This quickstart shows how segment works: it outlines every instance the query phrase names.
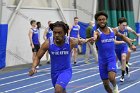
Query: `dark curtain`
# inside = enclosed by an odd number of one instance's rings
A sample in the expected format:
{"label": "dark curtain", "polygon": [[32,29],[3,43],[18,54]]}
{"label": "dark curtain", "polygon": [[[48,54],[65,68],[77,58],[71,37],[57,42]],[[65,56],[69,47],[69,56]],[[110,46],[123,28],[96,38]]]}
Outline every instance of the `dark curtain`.
{"label": "dark curtain", "polygon": [[[108,15],[109,16],[108,21],[108,26],[114,27],[118,26],[117,22],[120,17],[124,17],[127,18],[128,25],[135,30],[134,14],[133,9],[133,1],[131,0],[98,0],[98,11],[105,11]],[[129,33],[129,38],[136,38],[135,35],[134,35],[131,33]]]}

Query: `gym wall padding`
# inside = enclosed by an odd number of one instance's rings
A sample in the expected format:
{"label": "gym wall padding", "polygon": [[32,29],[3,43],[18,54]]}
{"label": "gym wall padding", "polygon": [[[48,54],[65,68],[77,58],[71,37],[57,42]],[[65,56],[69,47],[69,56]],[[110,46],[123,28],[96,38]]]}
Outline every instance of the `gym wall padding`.
{"label": "gym wall padding", "polygon": [[8,24],[0,24],[0,69],[4,68],[6,64],[6,52],[7,38],[8,28]]}

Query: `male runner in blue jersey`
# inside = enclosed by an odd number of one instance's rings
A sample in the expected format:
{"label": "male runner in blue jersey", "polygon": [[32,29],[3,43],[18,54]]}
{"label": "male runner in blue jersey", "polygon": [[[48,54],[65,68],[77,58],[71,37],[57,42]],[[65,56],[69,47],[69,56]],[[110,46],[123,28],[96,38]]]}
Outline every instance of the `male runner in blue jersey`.
{"label": "male runner in blue jersey", "polygon": [[[80,27],[78,24],[79,19],[77,18],[79,17],[75,17],[74,20],[74,25],[68,30],[70,31],[69,34],[70,37],[79,38],[80,37],[79,33]],[[73,50],[72,54],[74,63],[75,65],[77,62],[77,58],[78,52],[77,51],[78,45],[74,47]]]}
{"label": "male runner in blue jersey", "polygon": [[[103,82],[104,87],[108,93],[119,93],[117,84],[116,83],[116,78],[115,80],[116,74],[116,63],[115,48],[115,44],[114,39],[115,41],[115,35],[120,37],[125,41],[131,46],[131,48],[135,50],[137,48],[133,45],[132,45],[131,41],[122,34],[121,35],[118,31],[107,26],[107,20],[108,16],[105,12],[101,11],[95,14],[95,19],[97,22],[97,24],[99,28],[94,32],[94,41],[96,41],[96,44],[98,48],[98,59],[100,76]],[[109,84],[110,81],[113,86],[113,91],[111,88]]]}
{"label": "male runner in blue jersey", "polygon": [[[126,69],[127,76],[129,74],[128,71],[128,67],[126,67],[126,59],[128,52],[128,48],[127,43],[124,43],[120,44],[116,44],[115,50],[117,57],[121,63],[122,77],[121,75],[120,81],[123,82],[124,81],[124,77],[125,71]],[[115,28],[118,32],[126,36],[127,37],[128,37],[129,29],[127,29],[127,22],[126,18],[122,17],[123,18],[119,18],[118,23],[119,26]],[[119,37],[117,35],[116,40],[119,41],[124,41]]]}
{"label": "male runner in blue jersey", "polygon": [[[37,29],[36,20],[31,20],[30,25],[31,23],[31,27],[29,31],[29,35],[28,33],[29,37],[30,43],[32,50],[33,54],[32,59],[33,61],[37,53],[40,48],[39,34],[39,30]],[[38,65],[37,68],[39,67]]]}
{"label": "male runner in blue jersey", "polygon": [[71,50],[79,43],[85,42],[87,41],[83,39],[73,38],[67,37],[66,34],[68,33],[68,29],[69,29],[68,25],[61,21],[58,21],[53,24],[50,25],[51,30],[52,28],[53,33],[53,37],[52,37],[48,39],[44,42],[36,56],[32,66],[32,69],[30,73],[28,74],[30,75],[34,74],[36,71],[36,67],[39,63],[39,61],[45,53],[48,50],[50,54],[51,60],[51,73],[52,83],[55,89],[55,93],[66,93],[66,87],[68,83],[71,79],[72,75],[71,58]]}

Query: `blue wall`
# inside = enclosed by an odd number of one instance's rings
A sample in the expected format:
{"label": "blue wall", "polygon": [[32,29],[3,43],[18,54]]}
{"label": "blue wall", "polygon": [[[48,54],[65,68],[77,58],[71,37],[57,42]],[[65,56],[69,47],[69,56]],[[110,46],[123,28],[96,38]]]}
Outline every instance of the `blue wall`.
{"label": "blue wall", "polygon": [[0,69],[4,68],[6,64],[6,51],[7,39],[8,25],[9,24],[0,24]]}

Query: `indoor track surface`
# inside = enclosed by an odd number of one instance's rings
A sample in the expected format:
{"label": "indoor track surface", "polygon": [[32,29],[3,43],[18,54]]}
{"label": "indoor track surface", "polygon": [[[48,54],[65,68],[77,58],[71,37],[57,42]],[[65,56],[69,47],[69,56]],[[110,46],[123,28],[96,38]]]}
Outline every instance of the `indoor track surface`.
{"label": "indoor track surface", "polygon": [[[47,64],[42,66],[38,69],[38,73],[37,73],[31,77],[28,76],[28,71],[31,69],[27,68],[26,68],[22,70],[12,71],[5,73],[0,74],[0,93],[54,93],[54,89],[51,82],[50,73],[50,65]],[[67,93],[106,93],[106,91],[105,91],[101,80],[99,74],[98,68],[98,64],[94,62],[94,58],[92,56],[90,62],[90,64],[85,64],[84,62],[84,58],[82,57],[80,58],[79,58],[76,66],[75,67],[72,63],[73,73],[73,74],[72,78],[67,87]],[[120,93],[140,93],[140,47],[137,47],[137,51],[132,53],[130,60],[131,65],[130,68],[130,77],[125,76],[125,80],[123,83],[118,80],[120,80],[121,72],[120,67],[118,68],[117,73],[117,77],[116,77],[119,88]]]}

